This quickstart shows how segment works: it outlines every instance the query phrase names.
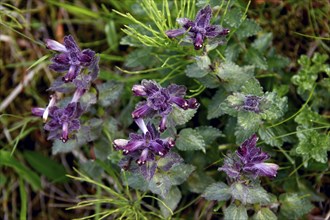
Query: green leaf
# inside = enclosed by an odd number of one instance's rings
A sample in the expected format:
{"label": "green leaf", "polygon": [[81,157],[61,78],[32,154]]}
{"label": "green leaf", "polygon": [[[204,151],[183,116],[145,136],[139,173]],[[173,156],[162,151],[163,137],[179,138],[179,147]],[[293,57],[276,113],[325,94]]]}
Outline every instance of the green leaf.
{"label": "green leaf", "polygon": [[198,109],[189,109],[185,110],[174,105],[171,114],[168,116],[174,121],[175,125],[183,125],[192,119],[192,117],[196,114],[197,110]]}
{"label": "green leaf", "polygon": [[109,49],[112,51],[116,50],[118,47],[119,42],[117,30],[115,25],[115,21],[112,19],[108,19],[108,22],[106,23],[104,33],[106,34],[106,38],[108,45]]}
{"label": "green leaf", "polygon": [[224,220],[248,220],[247,210],[246,209],[243,205],[237,206],[234,204],[232,204],[224,210]]}
{"label": "green leaf", "polygon": [[30,165],[37,171],[43,175],[47,177],[47,178],[55,183],[59,182],[61,183],[66,182],[68,181],[68,177],[64,176],[67,174],[65,169],[63,165],[58,163],[54,161],[50,158],[43,155],[35,151],[24,151],[24,156]]}
{"label": "green leaf", "polygon": [[143,191],[147,191],[148,187],[149,187],[148,184],[149,184],[145,179],[140,173],[133,173],[124,171],[121,173],[121,177],[124,184],[129,186],[133,188],[133,189],[137,189]]}
{"label": "green leaf", "polygon": [[229,186],[222,182],[219,182],[215,183],[206,188],[206,189],[202,196],[203,197],[208,200],[226,201],[230,199],[231,198],[231,194],[229,190]]}
{"label": "green leaf", "polygon": [[203,193],[208,186],[215,182],[213,178],[208,175],[205,174],[205,172],[197,171],[195,172],[193,172],[189,177],[187,181],[189,189],[192,192],[200,194]]}
{"label": "green leaf", "polygon": [[303,55],[299,58],[298,62],[301,66],[301,68],[298,73],[291,78],[292,83],[298,86],[297,90],[298,94],[302,96],[305,100],[307,98],[307,94],[313,89],[314,84],[318,77],[318,74],[323,72],[330,73],[330,69],[329,65],[324,63],[327,61],[328,57],[327,55],[322,55],[318,53],[315,53],[311,59],[306,56],[307,55]]}
{"label": "green leaf", "polygon": [[237,126],[235,130],[236,142],[237,143],[241,143],[248,138],[253,134],[257,132],[259,127],[262,123],[262,121],[260,118],[259,114],[252,112],[244,111],[240,111],[239,113],[238,111],[237,122]]}
{"label": "green leaf", "polygon": [[313,126],[314,122],[317,122],[326,123],[326,120],[320,115],[316,112],[311,110],[309,107],[305,107],[295,118],[294,120],[299,124],[304,126],[305,127],[309,128]]}
{"label": "green leaf", "polygon": [[266,92],[262,99],[260,103],[260,107],[262,119],[271,121],[274,120],[278,119],[284,115],[284,114],[287,110],[287,97],[280,97],[274,92]]}
{"label": "green leaf", "polygon": [[28,68],[26,71],[27,71],[38,65],[43,62],[47,59],[48,59],[50,55],[44,55],[44,56],[40,58],[36,61],[30,66]]}
{"label": "green leaf", "polygon": [[97,87],[99,91],[99,102],[103,107],[107,107],[109,106],[118,99],[123,89],[123,84],[116,82],[112,81],[108,81],[108,82],[101,84],[97,85]]}
{"label": "green leaf", "polygon": [[255,185],[248,186],[237,182],[238,183],[233,183],[230,187],[230,192],[233,198],[238,200],[242,202],[244,204],[268,204],[270,201],[270,197],[267,192],[261,186]]}
{"label": "green leaf", "polygon": [[89,9],[84,8],[84,7],[73,5],[66,3],[62,3],[57,1],[51,0],[47,0],[47,2],[48,2],[55,5],[59,6],[61,8],[65,9],[69,12],[76,15],[78,17],[80,17],[86,19],[86,17],[89,17],[93,19],[98,19],[101,14],[97,12],[95,12]]}
{"label": "green leaf", "polygon": [[58,139],[57,139],[53,142],[52,149],[52,154],[55,155],[58,153],[67,153],[72,151],[77,148],[81,146],[86,143],[81,143],[81,145],[75,140],[70,139],[65,143]]}
{"label": "green leaf", "polygon": [[223,111],[221,108],[221,105],[224,100],[226,99],[227,94],[221,87],[212,98],[211,102],[209,103],[208,108],[207,118],[208,120],[219,117],[220,116],[225,113]]}
{"label": "green leaf", "polygon": [[238,28],[240,25],[242,21],[241,19],[242,17],[242,13],[240,9],[238,8],[232,8],[232,9],[228,11],[224,19],[224,21],[230,26],[228,27],[234,28]]}
{"label": "green leaf", "polygon": [[282,131],[281,126],[277,126],[269,128],[265,127],[266,126],[261,126],[258,131],[258,133],[260,137],[265,143],[270,145],[273,146],[277,146],[279,147],[283,145],[283,139],[279,138],[276,137],[279,136],[283,134],[283,129]]}
{"label": "green leaf", "polygon": [[187,179],[190,175],[195,169],[195,167],[194,166],[189,164],[177,163],[176,165],[175,163],[167,173],[167,177],[168,177],[171,183],[171,185],[179,185],[186,181]]}
{"label": "green leaf", "polygon": [[275,54],[275,55],[268,57],[267,56],[268,71],[277,71],[288,66],[290,63],[290,59],[289,59],[286,57],[279,55]]}
{"label": "green leaf", "polygon": [[252,218],[254,220],[277,220],[277,216],[268,208],[262,208],[254,214]]}
{"label": "green leaf", "polygon": [[251,132],[256,132],[261,124],[262,124],[262,122],[258,113],[246,111],[239,111],[238,114],[237,121],[239,126],[245,130],[251,130]]}
{"label": "green leaf", "polygon": [[242,49],[240,45],[236,43],[231,43],[233,44],[229,44],[226,48],[225,51],[225,55],[226,61],[228,61],[235,62],[237,59],[239,55],[242,51]]}
{"label": "green leaf", "polygon": [[150,59],[150,56],[149,56],[152,51],[153,50],[149,47],[144,47],[136,49],[130,53],[129,54],[126,59],[125,64],[126,67],[130,68],[145,67],[149,67],[153,66],[156,62],[157,59]]}
{"label": "green leaf", "polygon": [[176,147],[180,150],[186,151],[189,150],[202,150],[204,153],[205,151],[205,144],[203,138],[197,131],[190,128],[186,128],[181,130],[176,141]]}
{"label": "green leaf", "polygon": [[246,82],[241,88],[241,92],[246,95],[250,95],[261,96],[263,95],[263,90],[259,82],[256,78],[253,77],[247,81]]}
{"label": "green leaf", "polygon": [[1,171],[0,180],[0,186],[2,189],[5,185],[8,179],[8,176],[7,178],[4,174],[3,176],[3,171]]}
{"label": "green leaf", "polygon": [[188,77],[195,78],[201,78],[205,76],[209,73],[210,70],[205,69],[201,69],[195,62],[194,64],[188,65],[186,68],[185,72]]}
{"label": "green leaf", "polygon": [[10,152],[4,150],[0,150],[0,167],[2,166],[6,166],[10,167],[15,170],[16,173],[17,171],[17,174],[29,183],[32,187],[34,191],[41,189],[41,182],[39,176],[34,172],[22,164],[12,156],[11,156]]}
{"label": "green leaf", "polygon": [[241,88],[241,86],[245,84],[248,80],[254,76],[254,66],[245,66],[241,67],[229,61],[226,62],[221,65],[220,65],[216,72],[216,73],[220,78],[223,82],[224,87],[228,92],[237,91]]}
{"label": "green leaf", "polygon": [[201,55],[203,56],[196,56],[196,63],[198,67],[202,70],[208,70],[209,72],[210,68],[211,62],[210,58],[206,55]]}
{"label": "green leaf", "polygon": [[260,36],[253,42],[251,46],[259,51],[259,52],[264,53],[268,47],[269,48],[271,46],[273,38],[273,34],[271,33],[265,33]]}
{"label": "green leaf", "polygon": [[307,196],[300,195],[296,193],[284,193],[286,194],[281,194],[279,197],[279,201],[281,205],[280,208],[280,217],[284,218],[285,219],[297,219],[308,213],[312,210],[313,206],[310,202],[306,197]]}
{"label": "green leaf", "polygon": [[94,160],[87,160],[89,161],[81,162],[80,165],[80,170],[87,174],[87,175],[93,179],[99,179],[101,176],[103,171],[104,171],[100,165]]}
{"label": "green leaf", "polygon": [[172,184],[170,179],[168,175],[159,173],[156,173],[153,177],[149,183],[148,187],[151,192],[161,196],[162,198],[166,198],[167,194],[168,194],[170,189],[173,184]]}
{"label": "green leaf", "polygon": [[255,130],[248,130],[244,129],[238,125],[237,125],[235,129],[235,132],[234,132],[236,139],[236,144],[239,144],[243,142],[250,137],[255,133]]}
{"label": "green leaf", "polygon": [[246,19],[244,21],[237,30],[236,33],[237,36],[239,40],[241,40],[248,37],[255,35],[261,30],[261,28],[254,20]]}
{"label": "green leaf", "polygon": [[171,214],[170,210],[168,210],[169,207],[172,211],[172,214],[174,210],[175,210],[179,203],[182,197],[181,192],[178,187],[174,186],[172,186],[169,192],[166,197],[162,200],[165,204],[167,207],[164,206],[163,203],[162,203],[158,201],[158,204],[165,219],[172,215]]}
{"label": "green leaf", "polygon": [[20,199],[20,219],[23,220],[27,218],[28,201],[27,196],[27,191],[24,184],[24,182],[20,177],[19,181],[19,185]]}
{"label": "green leaf", "polygon": [[223,136],[221,131],[218,129],[211,126],[199,126],[201,127],[196,127],[195,130],[202,136],[204,141],[206,145],[210,145],[211,144],[219,137]]}
{"label": "green leaf", "polygon": [[211,89],[218,88],[219,88],[220,84],[220,82],[218,78],[217,78],[215,74],[211,73],[213,74],[207,74],[207,75],[203,77],[198,79],[199,82],[207,88],[213,88]]}
{"label": "green leaf", "polygon": [[329,136],[328,135],[319,133],[315,130],[308,130],[306,131],[304,127],[298,125],[297,130],[297,136],[299,140],[299,143],[297,148],[296,149],[296,153],[303,156],[304,160],[308,160],[308,159],[312,158],[318,162],[325,163],[327,163],[328,159],[327,152],[330,148]]}
{"label": "green leaf", "polygon": [[252,47],[250,47],[244,55],[244,59],[247,63],[252,64],[256,67],[263,70],[267,70],[268,66],[266,58],[257,50]]}
{"label": "green leaf", "polygon": [[247,202],[251,204],[255,204],[260,203],[258,204],[266,205],[270,203],[271,199],[267,192],[263,187],[256,185],[252,186],[248,190],[248,198]]}
{"label": "green leaf", "polygon": [[201,78],[207,75],[211,70],[210,68],[211,62],[210,58],[206,55],[202,55],[204,56],[196,56],[196,63],[192,64],[187,66],[185,72],[188,77],[195,78]]}

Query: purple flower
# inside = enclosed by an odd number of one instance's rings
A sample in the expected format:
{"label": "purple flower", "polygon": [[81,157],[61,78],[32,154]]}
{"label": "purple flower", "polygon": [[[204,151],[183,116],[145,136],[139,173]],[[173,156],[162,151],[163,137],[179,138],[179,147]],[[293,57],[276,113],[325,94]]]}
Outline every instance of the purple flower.
{"label": "purple flower", "polygon": [[69,134],[75,131],[80,129],[80,125],[79,118],[83,112],[83,110],[80,105],[80,103],[70,103],[64,108],[60,108],[56,106],[53,106],[49,108],[49,116],[52,118],[45,124],[44,129],[50,132],[49,133],[48,139],[51,139],[58,138],[64,142],[66,142],[69,138]]}
{"label": "purple flower", "polygon": [[243,142],[243,143],[236,152],[236,153],[226,158],[223,166],[219,168],[219,171],[224,171],[230,178],[237,179],[243,174],[249,175],[256,179],[259,176],[275,177],[279,167],[277,164],[263,162],[271,157],[266,153],[261,151],[261,149],[256,147],[256,143],[258,138],[254,133],[250,138]]}
{"label": "purple flower", "polygon": [[62,53],[55,55],[51,62],[53,62],[49,67],[55,71],[59,72],[63,72],[68,71],[66,75],[62,78],[64,82],[70,82],[77,77],[77,75],[81,72],[83,68],[87,67],[94,61],[95,52],[89,49],[80,50],[76,43],[71,35],[69,35],[64,37],[64,45],[56,41],[49,39],[46,40],[46,44],[47,48],[48,48]]}
{"label": "purple flower", "polygon": [[42,108],[38,107],[32,108],[32,110],[31,110],[33,115],[38,116],[43,118],[44,122],[46,122],[48,118],[49,114],[49,109],[54,106],[55,106],[57,99],[57,98],[56,94],[54,94],[50,96],[50,100],[49,103],[46,108]]}
{"label": "purple flower", "polygon": [[131,133],[129,140],[123,139],[118,139],[114,140],[114,148],[117,150],[122,150],[125,155],[129,155],[133,157],[139,156],[136,162],[139,165],[144,165],[148,161],[154,161],[156,155],[163,157],[167,154],[169,150],[173,147],[175,143],[172,138],[161,139],[159,133],[151,123],[148,123],[146,126],[143,119],[136,119],[135,121],[143,133],[139,134]]}
{"label": "purple flower", "polygon": [[166,31],[166,35],[170,38],[174,38],[183,34],[186,33],[189,35],[193,42],[195,49],[198,50],[202,48],[205,38],[215,38],[221,36],[226,36],[229,32],[229,30],[221,27],[220,25],[210,25],[210,22],[212,14],[212,10],[209,5],[204,8],[198,11],[195,20],[196,21],[192,21],[187,18],[180,18],[176,21],[183,27],[179,29],[170,30]]}
{"label": "purple flower", "polygon": [[134,85],[132,89],[133,93],[137,96],[142,96],[147,98],[147,100],[139,103],[135,110],[132,113],[132,117],[135,119],[146,117],[150,117],[157,113],[162,117],[159,127],[159,129],[162,133],[166,128],[166,123],[167,117],[171,112],[173,108],[172,107],[174,104],[185,110],[189,109],[187,108],[194,109],[200,106],[195,98],[188,99],[184,99],[186,92],[186,87],[173,84],[170,85],[166,88],[162,88],[159,84],[154,81],[150,80],[142,80],[141,85]]}
{"label": "purple flower", "polygon": [[251,95],[246,95],[244,99],[244,104],[238,108],[248,111],[258,113],[260,112],[259,106],[262,98],[257,96]]}

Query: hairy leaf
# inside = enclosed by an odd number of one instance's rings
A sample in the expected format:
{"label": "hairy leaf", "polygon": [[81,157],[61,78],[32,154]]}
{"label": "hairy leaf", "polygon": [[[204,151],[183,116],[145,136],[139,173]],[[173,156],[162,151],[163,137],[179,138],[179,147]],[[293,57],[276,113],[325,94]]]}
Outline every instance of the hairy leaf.
{"label": "hairy leaf", "polygon": [[213,143],[217,138],[222,136],[222,132],[218,129],[211,126],[199,126],[201,127],[196,127],[195,130],[202,136],[204,141],[206,145],[209,145]]}
{"label": "hairy leaf", "polygon": [[208,120],[219,117],[223,114],[226,113],[222,111],[221,104],[226,98],[226,92],[222,89],[220,88],[213,97],[211,101],[208,106],[208,111],[207,118]]}
{"label": "hairy leaf", "polygon": [[258,68],[263,70],[267,70],[268,66],[266,58],[257,50],[252,47],[250,47],[244,55],[244,60],[248,63],[253,65]]}
{"label": "hairy leaf", "polygon": [[234,204],[232,204],[224,210],[224,220],[231,220],[235,219],[244,220],[248,220],[247,210],[246,209],[243,205],[237,206]]}
{"label": "hairy leaf", "polygon": [[171,216],[171,212],[167,209],[169,208],[173,211],[172,212],[175,210],[180,201],[182,196],[181,193],[181,192],[178,187],[174,186],[172,186],[169,192],[166,197],[162,200],[166,205],[168,207],[166,207],[162,204],[164,203],[158,202],[158,204],[161,210],[163,216],[166,218],[170,216]]}
{"label": "hairy leaf", "polygon": [[254,220],[277,220],[277,216],[268,208],[262,208],[254,214],[252,218]]}
{"label": "hairy leaf", "polygon": [[330,146],[329,137],[328,135],[319,133],[315,130],[305,130],[304,127],[298,126],[297,129],[297,136],[299,140],[299,143],[297,149],[296,147],[296,152],[304,157],[304,161],[311,158],[317,161],[317,162],[326,163],[328,160],[327,151],[330,150]]}
{"label": "hairy leaf", "polygon": [[230,199],[231,198],[231,194],[229,188],[225,183],[221,182],[217,182],[206,188],[206,189],[202,196],[203,197],[208,200],[226,201]]}
{"label": "hairy leaf", "polygon": [[179,136],[176,141],[176,147],[180,150],[186,151],[189,150],[203,150],[205,153],[205,143],[202,136],[195,130],[194,130],[190,128],[185,128],[187,129],[182,129],[179,134]]}
{"label": "hairy leaf", "polygon": [[233,198],[238,200],[242,202],[244,204],[268,204],[270,201],[270,197],[264,189],[260,186],[256,185],[248,186],[241,183],[235,183],[230,186],[230,192]]}
{"label": "hairy leaf", "polygon": [[241,86],[245,84],[246,81],[253,77],[254,73],[254,66],[245,66],[241,67],[231,62],[227,61],[227,62],[220,65],[217,71],[217,74],[223,82],[224,87],[227,91],[231,92],[234,91],[238,91],[241,87]]}
{"label": "hairy leaf", "polygon": [[270,47],[272,43],[273,38],[273,34],[271,33],[266,33],[259,36],[258,37],[252,44],[252,47],[258,50],[258,51],[262,53],[266,51],[266,49]]}
{"label": "hairy leaf", "polygon": [[204,172],[200,171],[195,171],[197,172],[193,172],[189,177],[187,182],[189,187],[189,189],[191,192],[198,193],[200,194],[204,192],[207,187],[211,184],[215,182],[213,178],[208,175]]}
{"label": "hairy leaf", "polygon": [[115,101],[118,99],[123,89],[123,84],[117,82],[109,81],[108,82],[98,85],[97,87],[99,91],[99,100],[100,104],[104,107],[108,107],[109,106]]}
{"label": "hairy leaf", "polygon": [[284,217],[286,219],[297,219],[310,212],[313,207],[313,206],[310,202],[306,197],[307,196],[300,195],[296,193],[284,193],[286,194],[282,194],[279,196],[279,200],[281,204],[280,209],[280,216]]}
{"label": "hairy leaf", "polygon": [[224,19],[224,20],[229,26],[230,27],[234,28],[238,28],[240,25],[242,21],[242,13],[240,9],[238,8],[234,8],[227,12],[227,13]]}
{"label": "hairy leaf", "polygon": [[169,179],[171,183],[171,185],[179,185],[186,181],[187,179],[190,175],[195,169],[194,165],[186,164],[180,163],[182,164],[176,164],[171,168],[167,174],[167,176]]}
{"label": "hairy leaf", "polygon": [[259,114],[261,115],[263,119],[271,121],[274,120],[278,119],[284,115],[284,114],[287,110],[287,97],[280,97],[274,92],[266,92],[260,104],[261,113]]}
{"label": "hairy leaf", "polygon": [[241,40],[248,37],[255,35],[261,30],[261,28],[254,20],[246,19],[244,21],[237,30],[236,33],[239,40]]}
{"label": "hairy leaf", "polygon": [[197,63],[193,63],[195,64],[188,65],[186,68],[185,72],[188,77],[195,78],[201,78],[205,76],[209,73],[210,70],[206,69],[203,69],[198,66]]}
{"label": "hairy leaf", "polygon": [[171,181],[168,175],[159,173],[156,173],[153,177],[149,183],[149,190],[154,193],[161,196],[162,198],[166,198],[167,195],[172,185]]}
{"label": "hairy leaf", "polygon": [[173,108],[173,110],[169,116],[174,122],[177,125],[182,125],[186,123],[191,120],[194,115],[196,114],[197,110],[198,109],[191,109],[183,110],[183,109],[178,107],[174,105]]}

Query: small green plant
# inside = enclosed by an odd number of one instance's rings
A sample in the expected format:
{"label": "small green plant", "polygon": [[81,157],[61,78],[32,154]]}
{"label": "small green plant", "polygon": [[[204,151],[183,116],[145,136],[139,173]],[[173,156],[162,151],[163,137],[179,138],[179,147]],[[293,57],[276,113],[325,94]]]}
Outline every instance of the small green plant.
{"label": "small green plant", "polygon": [[[277,34],[264,30],[255,19],[249,17],[250,3],[238,0],[221,1],[203,0],[162,1],[145,0],[120,4],[114,1],[96,8],[97,3],[91,5],[91,10],[67,3],[48,0],[51,5],[65,9],[76,16],[92,18],[99,22],[101,30],[104,26],[104,40],[87,43],[76,43],[82,35],[72,33],[55,40],[45,39],[46,48],[57,52],[51,57],[49,68],[56,76],[47,91],[52,93],[48,106],[32,108],[32,114],[44,120],[31,116],[17,118],[20,122],[10,125],[10,115],[0,116],[12,152],[0,149],[0,166],[15,170],[14,176],[19,179],[20,196],[22,200],[21,217],[26,216],[27,201],[24,189],[24,180],[36,191],[42,188],[38,172],[54,183],[69,184],[73,183],[88,187],[66,211],[71,212],[87,211],[74,219],[219,219],[304,219],[315,206],[322,207],[326,194],[322,180],[328,173],[329,129],[330,69],[328,55],[316,52],[311,56],[301,55],[296,64],[284,55],[277,52],[274,38]],[[67,174],[63,166],[34,151],[15,152],[20,141],[33,130],[41,130],[43,136],[52,141],[52,155],[72,155],[80,161],[68,163],[66,170],[74,169],[75,174]],[[9,19],[10,28],[21,29],[19,21],[25,18],[14,14],[20,10],[5,4],[6,10],[0,13],[0,19]],[[46,55],[29,65],[31,70],[44,65],[50,55]],[[38,124],[44,122],[43,129],[27,128],[28,124]],[[45,102],[39,97],[34,106],[45,106]],[[21,157],[33,170],[17,162]],[[8,187],[8,181],[0,179],[0,185]],[[18,133],[15,139],[10,138],[13,133]],[[68,30],[72,29],[79,21],[74,25],[70,24]],[[38,94],[38,87],[31,93]],[[290,72],[296,66],[296,73]]]}

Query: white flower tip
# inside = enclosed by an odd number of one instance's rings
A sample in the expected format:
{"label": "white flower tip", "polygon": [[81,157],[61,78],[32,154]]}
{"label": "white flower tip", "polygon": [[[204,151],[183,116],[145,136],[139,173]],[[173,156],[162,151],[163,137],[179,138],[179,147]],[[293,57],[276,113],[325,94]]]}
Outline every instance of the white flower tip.
{"label": "white flower tip", "polygon": [[48,49],[57,51],[62,52],[67,52],[67,51],[66,47],[62,44],[54,40],[50,39],[47,39],[45,40],[46,46]]}

